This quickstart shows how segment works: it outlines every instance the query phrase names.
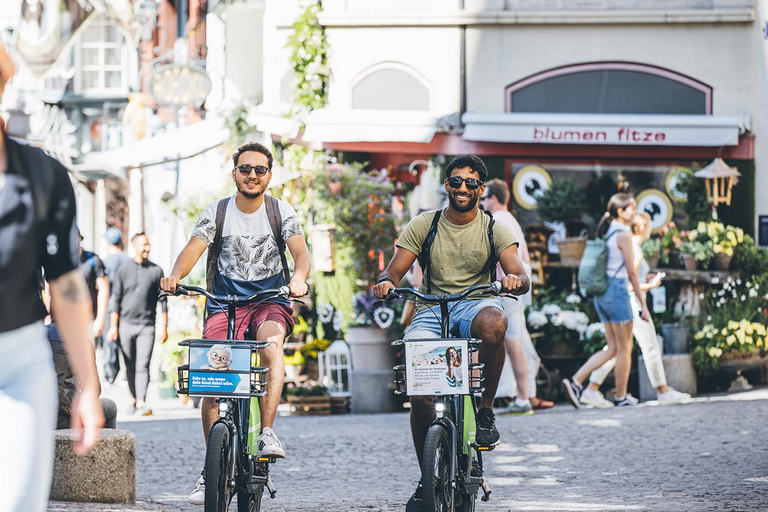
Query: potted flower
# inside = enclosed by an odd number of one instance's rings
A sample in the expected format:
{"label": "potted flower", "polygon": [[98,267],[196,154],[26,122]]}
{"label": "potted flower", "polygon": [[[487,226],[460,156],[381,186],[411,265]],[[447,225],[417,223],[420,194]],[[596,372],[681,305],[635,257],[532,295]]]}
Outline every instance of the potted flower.
{"label": "potted flower", "polygon": [[706,233],[701,233],[694,229],[688,233],[684,239],[680,249],[681,253],[681,258],[685,266],[685,269],[690,271],[698,269],[699,263],[705,269],[715,254],[712,245],[708,242]]}
{"label": "potted flower", "polygon": [[662,246],[660,238],[650,238],[642,242],[641,247],[644,259],[646,260],[650,268],[658,268],[662,252]]}
{"label": "potted flower", "polygon": [[568,237],[557,241],[561,262],[565,265],[578,265],[586,245],[586,236],[582,234],[579,227],[577,231],[570,224],[577,225],[583,213],[587,208],[585,192],[570,178],[553,180],[551,186],[537,197],[536,211],[542,222],[555,223],[563,223],[569,228],[567,233]]}
{"label": "potted flower", "polygon": [[286,389],[286,397],[291,407],[291,411],[301,415],[326,415],[331,413],[331,402],[327,387],[313,380],[310,380],[300,385]]}
{"label": "potted flower", "polygon": [[700,222],[697,228],[700,231],[705,230],[710,238],[714,254],[713,261],[714,268],[717,270],[728,270],[735,252],[736,247],[740,244],[744,242],[744,234],[743,229],[730,226],[724,226],[722,223],[713,221],[708,223]]}
{"label": "potted flower", "polygon": [[679,258],[679,251],[682,245],[682,239],[680,235],[680,231],[673,221],[662,227],[660,231],[661,235],[660,241],[661,245],[660,259],[660,263],[666,265],[676,266],[680,263]]}
{"label": "potted flower", "polygon": [[579,295],[555,292],[550,289],[538,293],[536,304],[530,307],[527,317],[527,324],[532,332],[539,332],[544,334],[540,343],[542,351],[555,355],[564,355],[579,356],[584,353],[583,342],[590,323],[590,318],[584,310],[588,305]]}

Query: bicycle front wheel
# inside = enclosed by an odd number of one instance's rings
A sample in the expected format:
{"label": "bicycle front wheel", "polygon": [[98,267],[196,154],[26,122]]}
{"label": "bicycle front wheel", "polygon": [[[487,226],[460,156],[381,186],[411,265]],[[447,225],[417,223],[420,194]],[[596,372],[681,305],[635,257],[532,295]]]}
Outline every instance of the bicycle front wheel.
{"label": "bicycle front wheel", "polygon": [[209,432],[205,466],[205,512],[227,512],[233,495],[233,483],[234,479],[233,470],[234,466],[231,437],[229,429],[225,423],[215,423]]}
{"label": "bicycle front wheel", "polygon": [[451,445],[449,434],[443,425],[433,423],[428,432],[424,447],[422,475],[422,493],[424,501],[424,509],[429,512],[454,512],[454,491],[450,479],[450,471],[451,459],[454,455],[454,451]]}
{"label": "bicycle front wheel", "polygon": [[[238,488],[237,493],[238,512],[259,512],[261,509],[261,503],[264,490],[264,486],[260,485],[256,493],[252,494],[243,488]],[[258,471],[253,473],[258,475]]]}

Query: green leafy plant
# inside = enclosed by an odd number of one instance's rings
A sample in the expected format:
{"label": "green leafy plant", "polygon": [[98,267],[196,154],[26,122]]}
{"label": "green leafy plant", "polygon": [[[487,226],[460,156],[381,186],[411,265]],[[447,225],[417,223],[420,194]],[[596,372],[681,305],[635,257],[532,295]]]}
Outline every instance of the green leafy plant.
{"label": "green leafy plant", "polygon": [[662,241],[658,238],[649,238],[641,243],[641,247],[644,259],[648,259],[657,256],[661,257],[662,249]]}
{"label": "green leafy plant", "polygon": [[540,194],[537,199],[537,204],[536,211],[540,219],[544,222],[567,222],[579,219],[586,209],[586,198],[584,190],[575,183],[573,179],[569,178],[555,179],[549,188]]}
{"label": "green leafy plant", "polygon": [[733,268],[740,269],[747,277],[758,276],[768,274],[768,251],[756,245],[753,238],[749,235],[744,234],[743,242],[737,245],[734,252]]}
{"label": "green leafy plant", "polygon": [[693,256],[695,260],[701,263],[703,267],[707,267],[714,255],[713,247],[710,244],[696,240],[684,240],[680,250],[681,252],[681,259],[683,254],[689,254]]}
{"label": "green leafy plant", "polygon": [[680,173],[675,189],[676,192],[687,195],[686,200],[678,203],[689,217],[685,227],[695,226],[700,222],[707,222],[711,220],[712,216],[712,209],[706,194],[706,187],[703,179],[697,178],[691,173]]}
{"label": "green leafy plant", "polygon": [[328,55],[328,45],[323,26],[318,22],[317,15],[322,9],[320,2],[311,0],[293,24],[293,30],[287,41],[286,47],[290,50],[289,60],[292,66],[296,83],[296,93],[295,102],[307,111],[323,107],[327,104],[327,92],[329,80]]}

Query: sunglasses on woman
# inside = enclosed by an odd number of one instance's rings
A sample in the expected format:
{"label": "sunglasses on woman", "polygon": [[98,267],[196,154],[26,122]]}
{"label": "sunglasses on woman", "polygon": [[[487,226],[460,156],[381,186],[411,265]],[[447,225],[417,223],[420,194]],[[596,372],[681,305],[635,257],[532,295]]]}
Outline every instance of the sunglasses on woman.
{"label": "sunglasses on woman", "polygon": [[236,166],[236,168],[242,176],[250,176],[252,171],[255,171],[257,176],[262,177],[266,175],[270,170],[269,168],[261,165],[256,166],[252,166],[248,164],[243,164]]}
{"label": "sunglasses on woman", "polygon": [[467,189],[474,190],[478,188],[485,183],[481,180],[472,178],[462,178],[458,176],[452,176],[447,179],[448,185],[452,188],[457,189],[461,187],[462,183],[466,184]]}

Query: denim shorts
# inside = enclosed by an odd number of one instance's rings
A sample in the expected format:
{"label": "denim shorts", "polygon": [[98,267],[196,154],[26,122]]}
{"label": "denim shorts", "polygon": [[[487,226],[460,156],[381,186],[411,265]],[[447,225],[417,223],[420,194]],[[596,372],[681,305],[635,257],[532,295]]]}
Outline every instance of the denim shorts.
{"label": "denim shorts", "polygon": [[601,322],[606,323],[625,323],[633,320],[634,316],[632,310],[628,288],[628,280],[617,278],[611,280],[608,288],[603,295],[597,295],[593,297],[594,305]]}
{"label": "denim shorts", "polygon": [[[449,304],[450,318],[449,326],[451,335],[461,338],[471,338],[471,325],[475,317],[481,310],[489,307],[496,308],[503,312],[504,310],[498,297],[478,300],[466,300],[460,303]],[[416,313],[411,324],[405,334],[404,339],[441,338],[440,306],[433,307]]]}

